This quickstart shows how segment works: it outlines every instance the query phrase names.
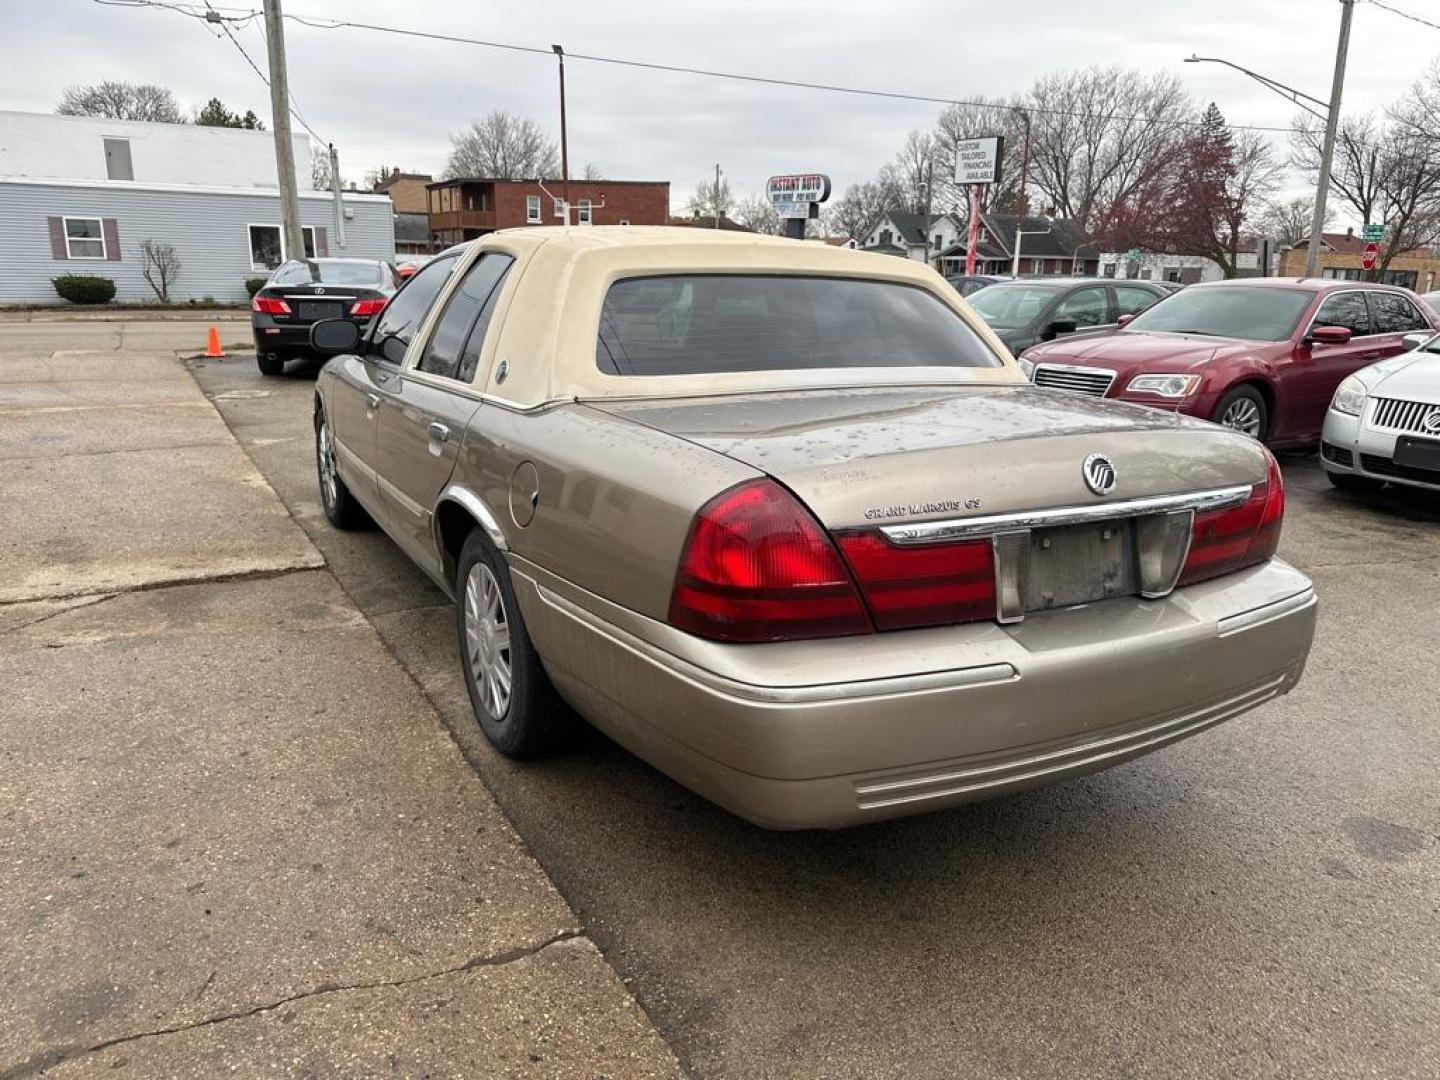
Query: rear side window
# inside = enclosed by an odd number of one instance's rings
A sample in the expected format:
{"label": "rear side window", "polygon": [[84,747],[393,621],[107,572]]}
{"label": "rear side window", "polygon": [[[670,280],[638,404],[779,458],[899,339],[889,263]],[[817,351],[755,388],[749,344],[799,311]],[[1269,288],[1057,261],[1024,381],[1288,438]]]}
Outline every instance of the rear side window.
{"label": "rear side window", "polygon": [[1160,298],[1147,290],[1131,286],[1118,285],[1114,286],[1119,314],[1136,314],[1154,304]]}
{"label": "rear side window", "polygon": [[1369,315],[1363,292],[1356,291],[1333,295],[1323,302],[1314,320],[1314,325],[1336,326],[1350,329],[1353,336],[1362,336],[1371,333]]}
{"label": "rear side window", "polygon": [[1107,298],[1103,287],[1088,287],[1075,291],[1064,298],[1056,307],[1052,317],[1057,320],[1073,320],[1078,327],[1091,327],[1103,325],[1109,322]]}
{"label": "rear side window", "polygon": [[751,275],[689,275],[624,279],[611,285],[602,308],[596,355],[598,369],[610,375],[651,376],[808,369],[916,367],[996,368],[1002,363],[955,312],[922,288],[861,279]]}
{"label": "rear side window", "polygon": [[1398,294],[1375,291],[1369,294],[1371,315],[1375,333],[1401,333],[1429,328],[1429,324],[1409,300]]}
{"label": "rear side window", "polygon": [[455,266],[456,256],[436,258],[418,271],[395,295],[383,311],[372,334],[372,350],[388,363],[398,365],[402,363],[407,348],[432,304]]}
{"label": "rear side window", "polygon": [[417,366],[420,371],[467,382],[474,376],[480,350],[500,285],[513,262],[512,257],[496,252],[487,252],[477,261],[451,296]]}

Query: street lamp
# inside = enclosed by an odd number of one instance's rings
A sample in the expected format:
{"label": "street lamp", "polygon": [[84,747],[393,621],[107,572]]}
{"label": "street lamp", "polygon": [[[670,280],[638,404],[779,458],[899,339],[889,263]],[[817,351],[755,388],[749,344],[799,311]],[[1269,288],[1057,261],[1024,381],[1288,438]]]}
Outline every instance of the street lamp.
{"label": "street lamp", "polygon": [[[1221,63],[1254,79],[1313,115],[1326,121],[1321,161],[1306,259],[1305,277],[1313,277],[1316,273],[1328,198],[1328,193],[1348,49],[1351,22],[1355,0],[1338,0],[1343,5],[1330,102],[1325,102],[1227,60],[1192,55],[1184,61],[1193,63],[1210,62]],[[1323,115],[1307,105],[1306,100],[1326,110]]]}
{"label": "street lamp", "polygon": [[564,210],[564,223],[567,227],[570,223],[570,194],[568,160],[568,140],[566,118],[565,71],[563,47],[558,44],[552,44],[552,49],[558,60],[560,104],[560,119],[562,170],[562,191]]}

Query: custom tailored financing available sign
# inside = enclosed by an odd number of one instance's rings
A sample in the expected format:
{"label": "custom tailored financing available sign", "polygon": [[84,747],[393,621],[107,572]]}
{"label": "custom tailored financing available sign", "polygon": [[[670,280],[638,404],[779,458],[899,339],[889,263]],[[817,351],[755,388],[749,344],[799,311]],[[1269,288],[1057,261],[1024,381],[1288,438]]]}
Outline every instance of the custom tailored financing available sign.
{"label": "custom tailored financing available sign", "polygon": [[766,187],[766,194],[779,217],[786,219],[806,219],[818,215],[818,204],[827,200],[831,192],[831,182],[829,177],[823,174],[789,174],[769,177]]}
{"label": "custom tailored financing available sign", "polygon": [[955,182],[964,185],[983,185],[995,183],[998,179],[1001,168],[1004,146],[1004,136],[989,136],[962,140],[956,142],[955,171]]}

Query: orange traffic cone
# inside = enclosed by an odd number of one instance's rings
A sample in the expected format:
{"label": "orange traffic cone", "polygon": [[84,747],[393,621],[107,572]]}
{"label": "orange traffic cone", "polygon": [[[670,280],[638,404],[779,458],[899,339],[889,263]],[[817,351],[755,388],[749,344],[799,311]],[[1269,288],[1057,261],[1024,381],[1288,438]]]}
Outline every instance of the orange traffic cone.
{"label": "orange traffic cone", "polygon": [[218,329],[213,325],[208,328],[207,344],[205,356],[211,358],[223,358],[226,354],[222,351],[219,338]]}

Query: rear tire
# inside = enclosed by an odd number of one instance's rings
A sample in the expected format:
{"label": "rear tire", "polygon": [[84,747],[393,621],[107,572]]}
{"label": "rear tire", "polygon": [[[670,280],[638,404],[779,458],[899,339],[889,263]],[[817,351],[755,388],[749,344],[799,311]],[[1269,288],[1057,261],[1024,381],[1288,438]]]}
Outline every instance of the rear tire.
{"label": "rear tire", "polygon": [[336,528],[347,531],[362,528],[370,522],[368,514],[349,491],[336,467],[333,437],[325,413],[322,409],[317,411],[315,418],[317,475],[323,508],[327,520]]}
{"label": "rear tire", "polygon": [[1327,479],[1338,490],[1349,493],[1370,495],[1379,492],[1384,486],[1383,482],[1369,477],[1331,472],[1326,470]]}
{"label": "rear tire", "polygon": [[262,375],[267,376],[281,376],[284,371],[286,360],[284,355],[276,353],[257,353],[257,365]]}
{"label": "rear tire", "polygon": [[1268,407],[1262,394],[1252,385],[1243,385],[1234,388],[1224,395],[1216,407],[1212,418],[1215,423],[1241,432],[1263,442],[1268,434]]}
{"label": "rear tire", "polygon": [[456,576],[456,626],[462,669],[476,721],[488,741],[505,756],[518,759],[536,756],[555,742],[566,710],[549,682],[522,618],[505,561],[481,529],[474,529],[466,539],[458,560]]}

